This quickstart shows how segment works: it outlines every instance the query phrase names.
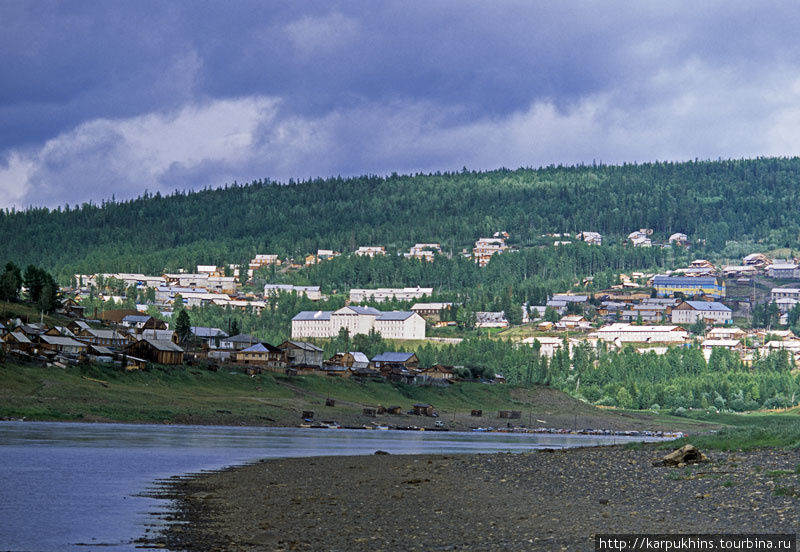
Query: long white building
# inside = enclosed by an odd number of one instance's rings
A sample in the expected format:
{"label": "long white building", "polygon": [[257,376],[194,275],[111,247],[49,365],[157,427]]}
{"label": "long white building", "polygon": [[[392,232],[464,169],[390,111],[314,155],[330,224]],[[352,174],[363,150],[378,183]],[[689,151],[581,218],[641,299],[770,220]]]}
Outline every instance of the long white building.
{"label": "long white building", "polygon": [[305,338],[329,338],[337,336],[341,328],[346,328],[351,336],[358,334],[366,334],[373,330],[379,332],[382,337],[390,339],[425,339],[425,320],[418,314],[413,312],[397,311],[385,312],[369,307],[346,306],[335,311],[303,311],[297,314],[292,320],[292,339]]}
{"label": "long white building", "polygon": [[596,337],[604,341],[611,342],[618,340],[622,342],[647,343],[683,343],[688,337],[688,332],[680,327],[672,325],[636,325],[621,323],[615,323],[601,328],[589,335],[589,337]]}
{"label": "long white building", "polygon": [[371,300],[378,302],[394,299],[399,300],[408,300],[419,299],[425,296],[431,297],[434,288],[422,288],[420,286],[407,288],[388,288],[366,289],[350,289],[350,301],[356,303]]}
{"label": "long white building", "polygon": [[321,300],[321,295],[320,286],[297,286],[285,284],[271,284],[267,283],[264,288],[264,296],[277,295],[281,292],[288,293],[288,294],[295,293],[298,295],[304,295],[309,299],[313,301],[317,301]]}

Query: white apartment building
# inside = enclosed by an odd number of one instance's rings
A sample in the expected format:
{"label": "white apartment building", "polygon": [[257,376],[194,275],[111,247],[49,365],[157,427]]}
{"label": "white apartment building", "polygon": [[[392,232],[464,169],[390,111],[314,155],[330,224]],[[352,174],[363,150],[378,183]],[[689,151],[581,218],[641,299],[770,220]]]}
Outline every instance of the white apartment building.
{"label": "white apartment building", "polygon": [[401,300],[408,300],[419,299],[425,296],[431,296],[433,292],[433,288],[422,288],[418,286],[414,288],[389,288],[367,289],[350,289],[350,301],[356,303],[362,302],[368,300],[372,300],[377,302],[381,302],[392,299]]}
{"label": "white apartment building", "polygon": [[788,298],[789,299],[800,300],[800,288],[774,288],[771,290],[770,299],[772,301],[776,301],[780,299]]}
{"label": "white apartment building", "polygon": [[436,243],[427,244],[419,243],[413,246],[408,253],[404,253],[404,258],[416,258],[428,261],[433,261],[436,254],[441,254],[442,252],[440,244]]}
{"label": "white apartment building", "polygon": [[693,301],[685,301],[673,308],[671,315],[673,323],[680,324],[691,324],[701,320],[710,321],[715,324],[728,324],[732,323],[732,310],[719,302]]}
{"label": "white apartment building", "polygon": [[292,320],[292,339],[313,337],[324,338],[329,338],[337,336],[341,328],[346,328],[351,336],[358,334],[366,334],[373,330],[379,332],[384,338],[397,339],[425,339],[425,319],[413,312],[405,312],[397,311],[385,312],[369,307],[346,306],[336,311],[303,311],[297,314]]}
{"label": "white apartment building", "polygon": [[473,251],[473,257],[480,267],[486,266],[493,255],[502,253],[508,250],[508,247],[505,243],[505,239],[500,237],[495,237],[491,238],[481,238],[476,241]]}
{"label": "white apartment building", "polygon": [[360,246],[353,254],[360,256],[365,256],[374,257],[377,255],[386,255],[385,246]]}
{"label": "white apartment building", "polygon": [[317,301],[321,300],[321,295],[320,286],[297,286],[285,284],[265,284],[264,291],[264,296],[275,295],[281,292],[288,293],[295,293],[298,295],[304,295],[309,299],[313,301]]}

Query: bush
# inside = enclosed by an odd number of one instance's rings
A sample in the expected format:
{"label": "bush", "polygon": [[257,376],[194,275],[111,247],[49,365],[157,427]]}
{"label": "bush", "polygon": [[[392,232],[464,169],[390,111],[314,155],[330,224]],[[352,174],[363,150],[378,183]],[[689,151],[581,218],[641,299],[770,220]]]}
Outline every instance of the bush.
{"label": "bush", "polygon": [[778,394],[764,402],[763,407],[766,409],[786,408],[792,405],[788,398],[782,395]]}
{"label": "bush", "polygon": [[606,395],[602,397],[594,404],[601,406],[617,406],[616,400],[613,398],[607,395]]}
{"label": "bush", "polygon": [[677,407],[679,408],[674,409],[672,413],[673,415],[678,416],[684,417],[686,416],[688,412],[686,408],[682,407]]}

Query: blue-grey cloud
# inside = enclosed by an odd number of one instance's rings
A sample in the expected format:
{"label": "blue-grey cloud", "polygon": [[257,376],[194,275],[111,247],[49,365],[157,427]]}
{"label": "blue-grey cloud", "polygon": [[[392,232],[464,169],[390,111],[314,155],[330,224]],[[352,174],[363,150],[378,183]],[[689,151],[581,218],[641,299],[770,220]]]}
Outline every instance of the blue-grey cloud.
{"label": "blue-grey cloud", "polygon": [[144,0],[140,2],[1,3],[0,66],[0,206],[53,205],[136,195],[144,191],[202,188],[236,180],[418,171],[602,161],[609,162],[795,154],[797,150],[798,41],[795,30],[800,8],[785,3],[486,2],[214,2],[168,3]]}

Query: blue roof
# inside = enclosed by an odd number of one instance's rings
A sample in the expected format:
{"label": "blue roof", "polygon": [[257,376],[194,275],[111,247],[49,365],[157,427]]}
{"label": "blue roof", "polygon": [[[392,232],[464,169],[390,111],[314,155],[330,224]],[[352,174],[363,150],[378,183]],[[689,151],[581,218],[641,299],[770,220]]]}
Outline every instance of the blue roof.
{"label": "blue roof", "polygon": [[391,321],[401,321],[405,320],[414,315],[414,313],[407,311],[393,311],[389,312],[383,312],[377,316],[376,320]]}
{"label": "blue roof", "polygon": [[248,334],[237,334],[237,335],[224,338],[223,340],[227,342],[236,343],[258,343],[259,341],[258,339]]}
{"label": "blue roof", "polygon": [[350,309],[359,314],[380,315],[382,312],[372,307],[349,306]]}
{"label": "blue roof", "polygon": [[686,301],[686,303],[696,310],[701,311],[715,311],[732,312],[728,307],[721,303],[716,302],[698,301]]}
{"label": "blue roof", "polygon": [[331,311],[302,311],[296,315],[292,319],[292,321],[319,320],[331,320]]}
{"label": "blue roof", "polygon": [[690,284],[698,286],[703,285],[709,285],[713,286],[718,285],[717,278],[711,277],[680,277],[661,275],[654,276],[654,285],[658,285],[660,284],[667,285]]}
{"label": "blue roof", "polygon": [[192,326],[191,331],[195,336],[200,337],[228,337],[228,334],[224,331],[218,328]]}
{"label": "blue roof", "polygon": [[269,348],[268,350],[263,343],[257,343],[239,352],[255,352],[264,353],[269,352]]}
{"label": "blue roof", "polygon": [[122,321],[129,322],[137,323],[142,322],[147,322],[151,317],[148,315],[127,315],[123,317]]}
{"label": "blue roof", "polygon": [[372,360],[374,362],[405,362],[409,360],[415,353],[397,352],[384,352],[379,355],[375,356]]}
{"label": "blue roof", "polygon": [[551,300],[555,301],[576,302],[588,302],[589,297],[585,295],[574,295],[560,294],[556,294],[551,297]]}

